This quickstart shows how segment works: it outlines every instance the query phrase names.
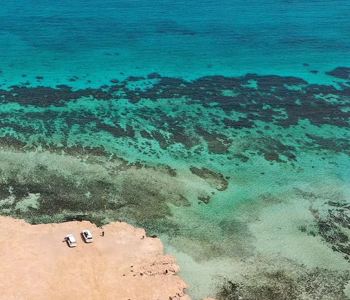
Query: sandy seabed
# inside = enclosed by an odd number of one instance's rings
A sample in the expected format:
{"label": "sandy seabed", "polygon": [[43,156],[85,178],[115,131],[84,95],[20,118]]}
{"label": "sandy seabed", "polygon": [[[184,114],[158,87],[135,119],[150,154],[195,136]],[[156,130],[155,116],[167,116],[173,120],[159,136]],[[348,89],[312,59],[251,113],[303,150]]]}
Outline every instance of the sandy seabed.
{"label": "sandy seabed", "polygon": [[[176,259],[171,255],[163,255],[163,245],[159,239],[146,237],[144,229],[137,229],[125,223],[115,222],[104,227],[105,237],[101,236],[102,229],[89,222],[72,222],[57,224],[33,225],[28,224],[24,221],[0,216],[0,292],[0,299],[8,300],[17,299],[76,299],[151,300],[165,300],[174,299],[189,300],[188,296],[184,294],[184,290],[187,286],[185,282],[175,274],[180,270],[175,263]],[[81,232],[85,228],[92,232],[94,239],[94,243],[86,244],[81,237]],[[74,234],[78,244],[76,248],[69,248],[64,239],[67,234]]]}

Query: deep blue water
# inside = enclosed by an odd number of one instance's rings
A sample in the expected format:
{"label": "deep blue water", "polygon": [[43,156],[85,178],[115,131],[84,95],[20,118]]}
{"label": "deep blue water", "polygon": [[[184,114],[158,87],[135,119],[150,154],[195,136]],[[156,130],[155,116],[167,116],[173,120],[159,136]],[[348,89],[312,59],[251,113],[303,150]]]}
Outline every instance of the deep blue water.
{"label": "deep blue water", "polygon": [[[350,14],[350,3],[343,0],[321,1],[277,0],[259,1],[255,0],[241,1],[208,0],[204,1],[113,1],[109,0],[95,1],[28,1],[23,0],[3,2],[0,14],[0,68],[3,72],[0,80],[11,84],[22,80],[21,75],[25,74],[30,78],[41,75],[50,84],[62,83],[70,76],[85,77],[78,84],[84,85],[88,76],[96,85],[110,78],[150,73],[155,71],[163,75],[181,76],[191,78],[209,74],[238,75],[254,72],[262,74],[296,75],[315,82],[330,79],[322,73],[340,66],[347,66],[350,49],[350,28],[347,19]],[[310,73],[310,69],[320,71],[317,75]],[[305,63],[311,66],[305,67]]]}

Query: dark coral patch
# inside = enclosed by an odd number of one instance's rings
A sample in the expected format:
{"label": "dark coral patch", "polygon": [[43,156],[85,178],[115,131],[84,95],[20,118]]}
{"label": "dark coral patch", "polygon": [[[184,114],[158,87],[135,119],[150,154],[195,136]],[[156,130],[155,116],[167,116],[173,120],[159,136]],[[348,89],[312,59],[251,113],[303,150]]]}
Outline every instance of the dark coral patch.
{"label": "dark coral patch", "polygon": [[232,141],[232,139],[231,139],[226,136],[222,134],[215,133],[215,134],[210,133],[207,131],[199,127],[197,127],[196,133],[200,136],[202,136],[208,144],[208,147],[209,153],[220,154],[224,154],[228,153],[228,150],[231,145]]}
{"label": "dark coral patch", "polygon": [[331,71],[325,72],[327,75],[342,79],[350,79],[350,68],[346,67],[338,67]]}
{"label": "dark coral patch", "polygon": [[[61,85],[56,89],[47,87],[31,87],[12,86],[9,91],[0,90],[0,97],[6,102],[18,102],[24,105],[32,105],[45,107],[50,105],[59,106],[65,105],[65,102],[90,97],[101,100],[118,100],[123,96],[132,103],[137,103],[144,99],[150,99],[154,101],[161,99],[186,98],[186,104],[200,103],[204,107],[219,107],[229,115],[233,111],[242,114],[237,121],[227,118],[224,122],[227,127],[237,129],[254,127],[255,120],[274,123],[285,128],[297,124],[302,119],[307,119],[314,125],[330,124],[337,126],[348,126],[347,120],[350,116],[350,112],[342,108],[347,104],[330,102],[323,98],[324,95],[329,95],[335,98],[350,96],[350,90],[345,84],[341,90],[335,88],[331,86],[309,84],[302,79],[294,77],[283,77],[274,75],[262,76],[255,74],[250,74],[240,77],[208,76],[189,82],[179,78],[161,77],[158,73],[148,74],[147,78],[130,76],[125,81],[111,80],[112,86],[104,86],[98,89],[87,88],[74,91],[69,87]],[[158,79],[144,90],[139,89],[131,90],[127,87],[129,82],[142,81],[146,79]],[[341,67],[336,69],[332,74],[348,79],[348,68]],[[223,91],[230,91],[233,95],[223,94]],[[254,81],[257,88],[249,86]],[[77,80],[76,76],[71,78]]]}
{"label": "dark coral patch", "polygon": [[241,299],[258,300],[290,300],[313,299],[321,299],[344,300],[347,298],[344,293],[344,288],[350,278],[349,272],[341,272],[324,270],[316,268],[309,270],[302,266],[296,266],[294,272],[287,272],[283,270],[271,271],[263,271],[251,276],[245,278],[244,282],[237,283],[233,281],[226,280],[219,290],[216,298],[224,300],[237,300]]}
{"label": "dark coral patch", "polygon": [[348,139],[346,138],[325,138],[321,136],[312,135],[310,134],[306,134],[307,138],[311,139],[312,143],[306,143],[306,147],[307,145],[310,149],[325,150],[332,151],[336,153],[344,153],[348,155],[350,155],[350,143]]}
{"label": "dark coral patch", "polygon": [[210,200],[211,197],[208,195],[200,195],[198,196],[198,200],[199,200],[205,204],[208,204]]}
{"label": "dark coral patch", "polygon": [[278,153],[273,152],[269,152],[264,155],[264,156],[267,161],[270,161],[283,162],[280,158],[278,154]]}
{"label": "dark coral patch", "polygon": [[241,160],[241,162],[247,162],[249,159],[250,158],[245,155],[241,154],[235,154],[234,157]]}
{"label": "dark coral patch", "polygon": [[152,73],[147,76],[148,79],[152,79],[161,78],[161,77],[162,76],[157,73]]}
{"label": "dark coral patch", "polygon": [[343,254],[346,258],[350,260],[350,240],[349,236],[347,232],[350,228],[350,206],[347,204],[337,208],[338,209],[330,209],[326,217],[322,218],[316,215],[316,222],[319,235],[330,245],[333,250]]}
{"label": "dark coral patch", "polygon": [[206,168],[203,168],[191,167],[190,170],[192,173],[198,176],[208,182],[208,184],[212,186],[214,188],[220,191],[222,191],[226,190],[228,186],[228,182],[221,173],[217,173]]}
{"label": "dark coral patch", "polygon": [[110,125],[103,123],[101,123],[98,119],[98,121],[96,124],[96,129],[105,131],[113,135],[113,137],[118,138],[123,137],[127,137],[134,138],[135,134],[135,132],[133,128],[129,125],[127,125],[125,129],[123,128],[118,124]]}
{"label": "dark coral patch", "polygon": [[[294,77],[285,77],[273,75],[265,76],[250,74],[240,77],[208,76],[189,81],[179,78],[163,77],[156,72],[145,77],[129,77],[125,80],[112,79],[110,84],[105,84],[98,88],[88,88],[76,90],[67,85],[59,85],[55,88],[42,86],[36,87],[10,86],[8,90],[0,89],[0,102],[4,104],[15,102],[20,104],[24,113],[13,112],[14,118],[3,115],[1,125],[20,134],[23,140],[28,139],[34,132],[47,137],[58,129],[62,136],[61,144],[66,144],[65,140],[72,129],[78,127],[80,132],[86,134],[103,131],[111,134],[110,140],[127,137],[135,140],[140,136],[150,141],[143,142],[148,148],[153,147],[152,140],[157,141],[161,149],[166,150],[172,145],[182,144],[185,149],[197,154],[205,149],[212,155],[230,155],[230,150],[235,138],[243,133],[250,135],[254,132],[259,133],[258,138],[250,139],[249,145],[243,145],[239,152],[245,157],[235,157],[245,162],[248,158],[246,151],[252,150],[270,161],[296,161],[295,148],[278,138],[269,138],[266,131],[277,126],[284,128],[298,125],[302,120],[306,120],[313,125],[318,126],[326,125],[348,128],[350,116],[349,106],[350,88],[345,84],[340,88],[324,85],[309,84],[302,79]],[[319,137],[311,137],[314,146],[308,140],[298,139],[298,146],[308,146],[312,149],[324,147],[326,149],[349,148],[347,143],[339,139],[328,144]],[[97,110],[77,107],[71,109],[72,104],[82,99],[86,105],[91,101],[95,101],[92,106]],[[119,113],[118,101],[125,99],[130,103]],[[30,111],[25,106],[32,106],[45,108],[40,113]],[[260,127],[261,121],[271,125]],[[55,107],[66,107],[68,109],[56,110]],[[154,154],[156,149],[147,150]],[[148,105],[150,99],[155,105]],[[136,123],[131,116],[135,115]],[[203,110],[209,113],[203,115]],[[102,102],[97,104],[95,100]],[[144,128],[143,122],[147,124]]]}
{"label": "dark coral patch", "polygon": [[9,91],[4,90],[0,90],[0,96],[4,102],[16,102],[22,105],[30,105],[42,107],[46,107],[51,105],[60,106],[64,106],[66,101],[76,100],[80,98],[84,95],[88,95],[87,93],[73,92],[70,87],[64,86],[60,86],[61,88],[56,89],[49,87],[42,87],[44,86],[28,88],[30,87],[11,86]]}

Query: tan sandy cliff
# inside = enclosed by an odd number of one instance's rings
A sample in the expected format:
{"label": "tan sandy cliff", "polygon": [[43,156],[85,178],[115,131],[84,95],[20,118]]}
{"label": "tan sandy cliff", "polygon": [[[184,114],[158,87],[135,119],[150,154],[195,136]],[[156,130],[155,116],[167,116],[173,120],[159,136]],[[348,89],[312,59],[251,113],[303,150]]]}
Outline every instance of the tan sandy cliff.
{"label": "tan sandy cliff", "polygon": [[[144,230],[135,228],[125,223],[115,222],[104,227],[105,236],[101,237],[102,230],[89,222],[72,222],[57,224],[33,225],[28,224],[23,221],[0,216],[0,299],[8,300],[17,299],[35,300],[46,299],[79,299],[148,300],[191,299],[183,293],[187,285],[182,279],[174,274],[180,270],[173,255],[163,255],[163,246],[159,239],[146,237]],[[80,234],[83,229],[91,230],[94,240],[92,244],[85,244]],[[69,248],[63,238],[68,234],[74,234],[78,244],[77,248]]]}

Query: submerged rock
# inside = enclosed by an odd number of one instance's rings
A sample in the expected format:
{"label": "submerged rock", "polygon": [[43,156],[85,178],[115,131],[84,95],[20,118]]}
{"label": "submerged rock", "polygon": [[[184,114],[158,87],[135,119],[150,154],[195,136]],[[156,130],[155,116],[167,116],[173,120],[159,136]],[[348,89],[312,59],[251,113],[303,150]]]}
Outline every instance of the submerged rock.
{"label": "submerged rock", "polygon": [[228,182],[221,173],[216,173],[206,168],[203,168],[191,167],[190,170],[192,173],[200,177],[206,181],[212,187],[218,190],[218,191],[222,191],[226,190],[228,186]]}

